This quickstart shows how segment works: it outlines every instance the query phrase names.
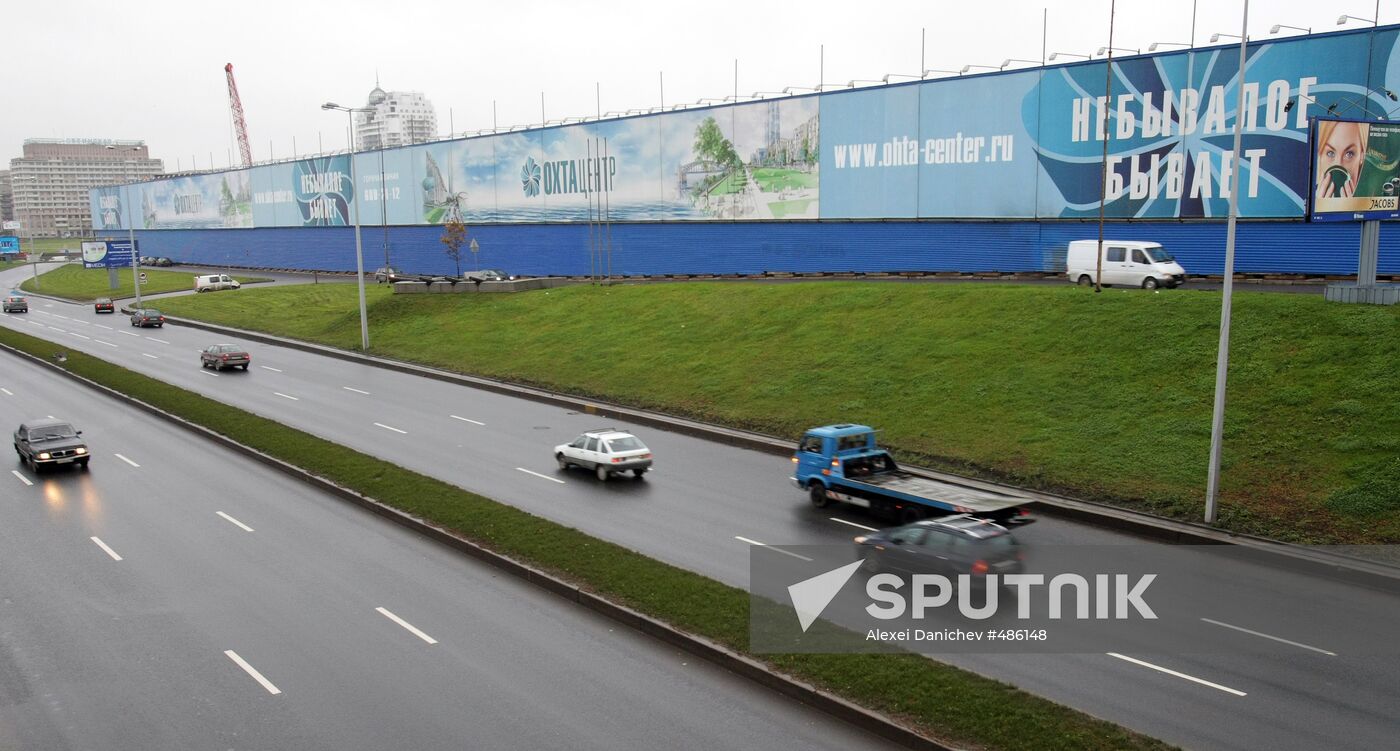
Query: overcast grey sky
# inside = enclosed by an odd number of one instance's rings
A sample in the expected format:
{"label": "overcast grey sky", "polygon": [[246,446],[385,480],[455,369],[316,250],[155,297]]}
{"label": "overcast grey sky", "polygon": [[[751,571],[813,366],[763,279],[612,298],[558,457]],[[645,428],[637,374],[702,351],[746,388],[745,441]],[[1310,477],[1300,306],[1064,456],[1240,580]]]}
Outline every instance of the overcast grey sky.
{"label": "overcast grey sky", "polygon": [[[0,14],[5,36],[3,87],[9,105],[0,119],[0,159],[18,156],[25,137],[143,138],[168,169],[226,165],[233,148],[223,65],[234,63],[256,161],[299,154],[345,147],[345,114],[319,110],[325,100],[361,106],[378,75],[384,89],[423,91],[437,108],[442,135],[491,126],[493,99],[502,125],[539,122],[542,91],[548,119],[593,114],[597,81],[604,112],[658,105],[658,72],[663,71],[667,104],[732,94],[735,58],[739,59],[739,93],[817,84],[820,46],[824,44],[826,84],[919,71],[921,28],[927,28],[926,67],[956,69],[967,63],[997,65],[1005,58],[1041,59],[1043,9],[1048,9],[1048,50],[1089,54],[1108,42],[1110,0],[859,1],[803,3],[755,0],[690,3],[625,0],[566,1],[520,0],[499,3],[282,0],[167,1],[9,0]],[[1190,42],[1192,0],[1118,0],[1113,46],[1144,49],[1154,41]],[[1341,13],[1374,19],[1375,0],[1252,0],[1249,27],[1252,38],[1265,38],[1275,22],[1332,32]],[[1196,14],[1196,42],[1204,46],[1213,32],[1239,33],[1242,4],[1239,0],[1202,0]],[[1380,23],[1400,22],[1400,4],[1381,0]]]}

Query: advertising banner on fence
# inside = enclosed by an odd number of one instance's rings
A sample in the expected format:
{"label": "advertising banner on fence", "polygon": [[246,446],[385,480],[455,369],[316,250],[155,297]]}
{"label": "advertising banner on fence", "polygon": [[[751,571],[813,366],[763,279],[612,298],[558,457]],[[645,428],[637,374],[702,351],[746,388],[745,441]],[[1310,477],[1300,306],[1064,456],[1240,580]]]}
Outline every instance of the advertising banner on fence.
{"label": "advertising banner on fence", "polygon": [[[1396,26],[1251,44],[1242,81],[1237,47],[1224,46],[1145,56],[1071,64],[749,102],[431,143],[355,155],[354,185],[347,154],[92,191],[93,227],[116,230],[133,220],[143,229],[339,226],[353,223],[356,204],[363,224],[438,224],[456,216],[474,223],[580,222],[605,211],[613,221],[851,219],[1074,219],[1097,215],[1101,196],[1109,218],[1212,218],[1226,215],[1232,174],[1239,173],[1241,216],[1263,218],[1302,218],[1319,186],[1311,181],[1310,124],[1315,117],[1380,118],[1400,90],[1400,53]],[[1242,152],[1232,153],[1235,120],[1243,125]],[[1374,144],[1390,136],[1368,125]],[[1362,188],[1353,180],[1342,191]]]}
{"label": "advertising banner on fence", "polygon": [[133,266],[133,245],[128,239],[118,241],[83,241],[81,246],[84,268],[121,268]]}
{"label": "advertising banner on fence", "polygon": [[1317,121],[1314,131],[1312,175],[1315,181],[1311,217],[1316,220],[1334,221],[1388,219],[1400,218],[1400,123],[1325,119]]}

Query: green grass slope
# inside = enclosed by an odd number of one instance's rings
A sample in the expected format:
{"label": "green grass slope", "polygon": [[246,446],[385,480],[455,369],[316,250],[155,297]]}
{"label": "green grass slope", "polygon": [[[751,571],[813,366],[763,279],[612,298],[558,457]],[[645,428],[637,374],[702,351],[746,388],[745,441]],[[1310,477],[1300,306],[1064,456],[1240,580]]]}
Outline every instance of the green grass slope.
{"label": "green grass slope", "polygon": [[[371,342],[381,354],[794,437],[809,426],[839,421],[871,423],[903,458],[1184,518],[1199,519],[1205,487],[1220,296],[1205,292],[1109,290],[1100,295],[1071,287],[824,282],[783,284],[707,283],[568,288],[514,295],[392,296],[384,289],[370,289]],[[1330,304],[1312,295],[1237,294],[1223,463],[1221,525],[1231,529],[1296,541],[1371,542],[1400,539],[1400,308]],[[274,288],[161,301],[165,312],[353,348],[359,343],[354,289],[350,284]]]}

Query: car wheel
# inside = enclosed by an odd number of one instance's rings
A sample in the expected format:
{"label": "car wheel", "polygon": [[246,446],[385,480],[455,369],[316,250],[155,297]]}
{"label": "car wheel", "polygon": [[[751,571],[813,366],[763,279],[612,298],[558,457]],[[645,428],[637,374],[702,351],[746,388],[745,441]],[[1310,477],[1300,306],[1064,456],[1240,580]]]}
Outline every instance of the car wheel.
{"label": "car wheel", "polygon": [[812,506],[816,508],[824,508],[829,505],[830,500],[826,493],[825,485],[818,481],[812,481],[809,486],[809,498]]}
{"label": "car wheel", "polygon": [[1143,289],[1154,290],[1158,288],[1159,284],[1156,278],[1150,276],[1145,278],[1142,284]]}
{"label": "car wheel", "polygon": [[246,372],[249,368],[249,364],[244,364],[240,367]]}
{"label": "car wheel", "polygon": [[559,470],[568,470],[570,465],[562,453],[556,453],[556,460]]}
{"label": "car wheel", "polygon": [[1093,285],[1092,279],[1086,274],[1080,276],[1077,281],[1078,285],[1082,287],[1088,287]]}
{"label": "car wheel", "polygon": [[90,457],[89,459],[85,459],[78,463],[80,468],[85,471],[88,469],[89,461],[90,463]]}
{"label": "car wheel", "polygon": [[202,369],[206,369],[209,367],[209,363],[203,359],[202,358],[200,362]]}
{"label": "car wheel", "polygon": [[634,479],[640,479],[646,474],[647,470],[646,468],[638,468],[632,470]]}
{"label": "car wheel", "polygon": [[610,473],[607,467],[602,465],[598,465],[595,470],[595,473],[599,481],[607,481],[610,475]]}

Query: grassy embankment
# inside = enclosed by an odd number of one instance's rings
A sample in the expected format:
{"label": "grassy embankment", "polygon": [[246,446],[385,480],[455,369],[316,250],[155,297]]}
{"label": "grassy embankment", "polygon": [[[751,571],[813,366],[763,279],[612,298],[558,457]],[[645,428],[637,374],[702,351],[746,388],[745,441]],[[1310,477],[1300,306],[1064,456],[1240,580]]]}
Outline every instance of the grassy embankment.
{"label": "grassy embankment", "polygon": [[[587,589],[733,649],[747,652],[749,617],[747,593],[442,482],[79,352],[71,351],[63,368],[149,403],[520,560],[567,579]],[[991,749],[1160,749],[1160,742],[986,678],[917,656],[888,654],[799,654],[791,655],[752,655],[786,672],[953,743]],[[0,327],[0,342],[45,359],[52,353],[52,343]]]}
{"label": "grassy embankment", "polygon": [[[100,297],[118,299],[134,297],[131,268],[122,268],[117,270],[118,286],[115,290],[110,287],[107,269],[84,269],[79,263],[62,266],[41,274],[37,282],[32,277],[21,284],[21,289],[81,301],[90,301]],[[143,268],[141,272],[147,274],[147,283],[142,286],[142,294],[153,294],[189,290],[193,288],[193,274],[186,272],[167,271]],[[269,281],[265,278],[233,276],[242,284]]]}
{"label": "grassy embankment", "polygon": [[[873,424],[905,459],[1192,520],[1200,518],[1206,477],[1220,297],[1207,292],[1110,290],[1098,295],[1070,287],[821,282],[784,284],[698,283],[603,288],[584,286],[513,295],[391,296],[386,289],[371,289],[370,329],[376,353],[792,437],[809,427],[843,420]],[[1400,542],[1400,308],[1331,304],[1317,296],[1241,292],[1236,295],[1228,408],[1223,455],[1221,524],[1232,530],[1306,542]],[[245,290],[241,295],[169,300],[165,312],[350,348],[359,345],[355,290],[346,284]]]}

